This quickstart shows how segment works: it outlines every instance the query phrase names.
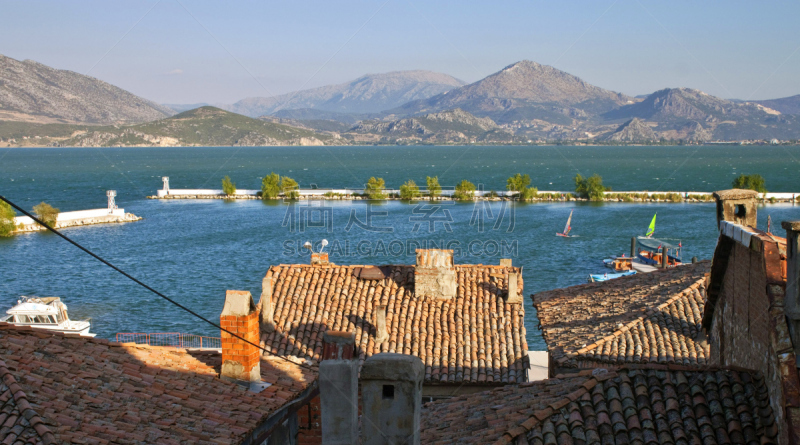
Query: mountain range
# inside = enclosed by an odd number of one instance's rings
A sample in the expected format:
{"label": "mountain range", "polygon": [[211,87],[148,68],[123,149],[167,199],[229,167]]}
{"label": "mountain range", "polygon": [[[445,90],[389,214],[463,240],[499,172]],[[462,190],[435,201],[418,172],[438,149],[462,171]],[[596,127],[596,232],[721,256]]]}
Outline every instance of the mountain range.
{"label": "mountain range", "polygon": [[[685,142],[800,139],[800,96],[760,101],[725,100],[691,88],[666,88],[645,96],[632,97],[589,84],[577,76],[525,59],[468,85],[451,76],[427,71],[403,71],[363,76],[351,82],[296,92],[271,98],[249,98],[215,108],[201,104],[160,106],[96,79],[73,72],[53,69],[32,61],[20,62],[0,55],[0,122],[0,143],[28,133],[55,143],[64,143],[141,144],[209,144],[213,145],[266,143],[299,144],[301,138],[336,144],[359,143],[517,143],[566,141],[608,143]],[[108,130],[114,137],[107,140],[71,134],[100,134],[86,125],[137,125],[132,131],[150,135],[142,140]],[[194,135],[187,126],[201,126],[207,130]],[[195,109],[183,112],[171,120],[168,116],[187,107]],[[266,131],[265,124],[281,126]],[[159,123],[151,128],[142,122]]]}
{"label": "mountain range", "polygon": [[380,74],[368,74],[350,82],[300,91],[272,97],[254,97],[243,99],[229,106],[221,106],[230,111],[253,117],[275,113],[280,110],[311,109],[330,112],[349,113],[374,113],[399,106],[407,102],[429,97],[462,86],[464,82],[445,74],[419,70],[417,71],[399,71]]}
{"label": "mountain range", "polygon": [[19,61],[0,54],[0,120],[23,121],[49,123],[126,124],[146,122],[166,117],[174,113],[170,109],[132,94],[122,89],[92,77],[70,71],[55,69],[31,60]]}

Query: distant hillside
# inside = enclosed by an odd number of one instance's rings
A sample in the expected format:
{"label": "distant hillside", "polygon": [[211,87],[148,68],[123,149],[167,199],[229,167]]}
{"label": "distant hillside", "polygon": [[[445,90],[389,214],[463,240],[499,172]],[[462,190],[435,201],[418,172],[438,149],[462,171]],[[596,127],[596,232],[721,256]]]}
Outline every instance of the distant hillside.
{"label": "distant hillside", "polygon": [[783,114],[800,114],[800,95],[796,95],[790,97],[768,100],[753,101],[753,102],[777,111]]}
{"label": "distant hillside", "polygon": [[[427,143],[463,143],[493,141],[504,142],[509,142],[513,140],[513,135],[509,132],[500,128],[495,122],[488,118],[479,118],[465,111],[458,109],[454,109],[441,112],[428,114],[391,121],[363,121],[352,128],[350,132],[365,135],[371,135],[377,137],[376,141],[387,142],[410,143],[418,142]],[[346,138],[354,135],[345,135]],[[357,137],[353,138],[358,141]]]}
{"label": "distant hillside", "polygon": [[655,92],[640,102],[622,107],[605,113],[603,117],[609,120],[629,120],[635,118],[645,121],[657,123],[654,129],[659,136],[668,139],[706,140],[711,139],[725,140],[778,139],[794,139],[800,137],[800,119],[796,116],[784,116],[775,111],[755,103],[739,103],[715,97],[698,90],[683,88],[671,88]]}
{"label": "distant hillside", "polygon": [[621,142],[642,142],[655,141],[658,139],[652,129],[645,123],[636,118],[635,118],[623,124],[615,131],[601,138],[606,141]]}
{"label": "distant hillside", "polygon": [[56,124],[38,124],[7,122],[0,122],[0,141],[4,141],[13,146],[82,146],[95,147],[118,146],[259,146],[282,145],[322,145],[332,137],[304,129],[250,118],[213,107],[200,107],[162,120],[129,126],[88,126]]}
{"label": "distant hillside", "polygon": [[633,100],[627,96],[591,85],[577,77],[549,66],[526,60],[514,64],[477,82],[429,98],[408,103],[396,109],[387,110],[398,114],[414,114],[456,108],[460,108],[478,116],[489,116],[497,122],[508,122],[524,119],[538,119],[550,122],[568,124],[574,119],[585,119],[593,114],[605,112],[625,104]]}
{"label": "distant hillside", "polygon": [[231,111],[252,117],[273,114],[280,110],[309,108],[346,113],[373,113],[398,106],[407,102],[432,96],[462,85],[462,81],[445,74],[419,70],[417,71],[402,71],[365,75],[351,82],[295,92],[270,98],[262,97],[247,98],[225,108]]}
{"label": "distant hillside", "polygon": [[124,90],[97,79],[70,71],[55,69],[34,61],[26,60],[21,62],[11,58],[0,55],[0,120],[53,123],[124,124],[145,122],[163,118],[173,114],[172,110],[132,94]]}

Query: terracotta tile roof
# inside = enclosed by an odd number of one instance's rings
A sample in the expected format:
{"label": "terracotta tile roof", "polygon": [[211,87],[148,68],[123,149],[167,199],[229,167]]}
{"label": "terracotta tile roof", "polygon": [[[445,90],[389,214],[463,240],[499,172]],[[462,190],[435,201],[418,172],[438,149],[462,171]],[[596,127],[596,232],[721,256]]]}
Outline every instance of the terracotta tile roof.
{"label": "terracotta tile roof", "polygon": [[708,260],[675,268],[630,276],[604,282],[584,284],[537,294],[532,297],[551,359],[560,367],[595,367],[601,364],[646,363],[672,363],[690,365],[703,365],[709,360],[709,345],[702,333],[701,325],[705,301],[705,282],[710,266]]}
{"label": "terracotta tile roof", "polygon": [[[319,361],[322,350],[322,333],[329,329],[355,332],[357,353],[361,362],[375,353],[392,352],[415,355],[421,358],[426,367],[425,383],[456,383],[489,384],[525,382],[528,364],[523,304],[505,302],[509,271],[519,272],[519,268],[476,265],[456,265],[457,294],[455,298],[446,301],[414,296],[415,265],[381,266],[386,278],[373,279],[360,277],[362,266],[336,266],[282,265],[272,267],[267,274],[273,281],[275,333],[262,333],[262,340],[274,353],[308,358]],[[374,311],[377,305],[387,305],[386,323],[389,339],[380,345],[375,343]]]}
{"label": "terracotta tile roof", "polygon": [[[702,369],[673,365],[627,365],[615,371],[596,369],[593,375],[584,370],[581,376],[550,380],[528,385],[512,385],[492,391],[433,402],[425,405],[422,418],[422,443],[465,443],[488,444],[526,443],[540,445],[603,443],[660,444],[777,443],[777,427],[762,375],[752,371],[727,369]],[[547,386],[550,381],[555,382],[551,388]]]}
{"label": "terracotta tile roof", "polygon": [[2,360],[0,360],[0,439],[9,444],[56,444],[53,434],[29,403],[26,395]]}
{"label": "terracotta tile roof", "polygon": [[[115,343],[105,340],[63,335],[40,330],[22,329],[2,323],[0,327],[0,356],[5,363],[4,383],[8,388],[20,388],[12,393],[18,410],[26,416],[31,412],[40,417],[32,416],[27,420],[44,439],[50,430],[57,443],[124,443],[128,444],[237,443],[275,411],[296,397],[315,380],[315,373],[278,359],[261,360],[262,377],[273,385],[257,394],[218,378],[220,355],[214,352],[190,352],[179,349]],[[28,400],[30,409],[20,402],[20,396]],[[9,418],[3,425],[15,425]]]}

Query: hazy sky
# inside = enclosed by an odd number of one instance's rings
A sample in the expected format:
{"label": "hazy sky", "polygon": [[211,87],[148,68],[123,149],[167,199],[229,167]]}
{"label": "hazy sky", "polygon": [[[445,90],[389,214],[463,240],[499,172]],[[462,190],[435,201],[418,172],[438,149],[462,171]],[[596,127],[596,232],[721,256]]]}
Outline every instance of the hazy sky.
{"label": "hazy sky", "polygon": [[800,1],[739,2],[618,0],[560,2],[386,1],[298,2],[157,0],[141,1],[0,1],[0,53],[16,59],[32,59],[54,67],[89,74],[160,103],[229,103],[250,96],[265,96],[352,80],[363,74],[398,70],[421,69],[443,72],[472,83],[519,60],[528,59],[564,70],[600,87],[633,95],[645,94],[667,87],[692,87],[724,98],[763,99],[800,94]]}

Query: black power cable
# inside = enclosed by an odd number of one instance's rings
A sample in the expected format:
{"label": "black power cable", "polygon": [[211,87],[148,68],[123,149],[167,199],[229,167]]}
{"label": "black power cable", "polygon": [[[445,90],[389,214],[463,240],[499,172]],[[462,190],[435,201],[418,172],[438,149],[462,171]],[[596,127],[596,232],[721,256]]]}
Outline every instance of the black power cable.
{"label": "black power cable", "polygon": [[236,338],[259,349],[272,356],[276,357],[303,368],[314,371],[308,366],[296,363],[288,358],[278,355],[225,329],[195,312],[147,285],[114,265],[61,233],[43,222],[8,199],[0,194],[0,199],[8,204],[18,211],[27,216],[48,230],[54,233],[68,242],[129,279],[153,293],[194,316],[216,328],[231,335]]}

